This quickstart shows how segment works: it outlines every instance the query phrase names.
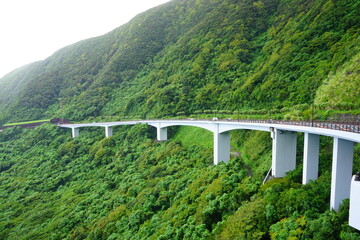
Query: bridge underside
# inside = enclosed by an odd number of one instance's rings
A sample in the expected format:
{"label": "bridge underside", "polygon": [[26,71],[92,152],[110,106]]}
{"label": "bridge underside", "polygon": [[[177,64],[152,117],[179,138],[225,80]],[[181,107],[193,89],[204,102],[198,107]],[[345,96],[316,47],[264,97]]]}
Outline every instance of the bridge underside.
{"label": "bridge underside", "polygon": [[[312,180],[316,180],[318,176],[319,158],[319,135],[334,137],[333,159],[330,208],[336,211],[343,200],[350,197],[350,187],[352,171],[354,142],[360,142],[359,134],[330,130],[332,131],[321,129],[297,126],[264,124],[258,123],[253,123],[206,121],[197,121],[181,120],[167,121],[162,120],[158,121],[151,120],[147,121],[137,121],[123,122],[63,125],[60,127],[67,127],[72,129],[72,136],[76,138],[79,134],[79,128],[87,126],[98,126],[105,127],[105,137],[111,137],[113,133],[112,127],[119,125],[133,125],[139,123],[144,123],[157,128],[157,140],[161,141],[168,140],[167,127],[174,126],[189,126],[200,127],[214,133],[214,164],[216,165],[222,162],[228,162],[230,159],[230,130],[241,129],[267,131],[271,132],[272,142],[272,176],[277,177],[284,177],[288,171],[296,169],[296,156],[297,132],[304,132],[303,177],[303,184],[307,184]],[[360,215],[360,211],[356,214]]]}

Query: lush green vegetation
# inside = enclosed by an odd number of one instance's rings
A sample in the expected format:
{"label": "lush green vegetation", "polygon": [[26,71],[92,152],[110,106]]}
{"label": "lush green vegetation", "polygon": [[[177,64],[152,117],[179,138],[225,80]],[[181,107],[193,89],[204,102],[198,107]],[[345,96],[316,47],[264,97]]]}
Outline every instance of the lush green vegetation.
{"label": "lush green vegetation", "polygon": [[[178,141],[185,145],[200,145],[204,147],[211,148],[213,147],[213,142],[212,137],[213,139],[213,134],[210,132],[204,129],[200,128],[197,128],[182,126],[178,128],[176,132],[173,137],[172,135],[171,137],[173,141]],[[196,136],[195,138],[193,137]]]}
{"label": "lush green vegetation", "polygon": [[139,15],[127,24],[103,36],[83,41],[60,50],[46,60],[19,69],[0,80],[0,122],[17,121],[57,117],[79,120],[99,116],[136,116],[149,118],[192,114],[209,110],[239,112],[256,110],[279,111],[291,119],[309,119],[310,106],[314,100],[321,120],[332,117],[335,111],[359,114],[359,81],[360,3],[356,0],[335,1],[331,0],[260,0],[224,0],[175,0]]}
{"label": "lush green vegetation", "polygon": [[[238,140],[237,144],[247,143],[243,148],[248,160],[253,163],[253,173],[251,177],[243,160],[238,157],[232,159],[228,164],[212,165],[212,148],[189,142],[172,141],[160,142],[153,141],[154,131],[143,125],[116,127],[113,137],[106,139],[99,128],[83,130],[79,138],[72,139],[70,132],[49,124],[45,124],[33,130],[23,129],[17,127],[0,132],[0,197],[0,239],[252,239],[359,239],[360,234],[347,225],[348,211],[348,202],[345,202],[339,212],[328,212],[329,204],[331,156],[326,150],[332,146],[329,138],[322,139],[322,152],[320,162],[321,175],[318,180],[305,186],[301,184],[301,164],[285,178],[273,180],[264,185],[260,184],[270,164],[269,152],[270,138],[267,134],[254,134],[250,131],[239,131],[234,133],[234,139]],[[183,131],[197,139],[199,134],[186,128],[177,130],[175,136]],[[357,146],[355,153],[355,171],[359,170],[360,150]]]}
{"label": "lush green vegetation", "polygon": [[[128,23],[103,36],[85,40],[62,49],[45,60],[22,67],[0,79],[0,125],[13,122],[59,117],[77,121],[111,121],[148,118],[237,118],[310,119],[313,102],[316,119],[353,120],[360,115],[360,50],[360,2],[355,0],[174,0],[137,16]],[[186,127],[174,127],[169,129],[170,141],[154,142],[155,132],[143,125],[115,127],[113,138],[103,139],[103,129],[83,129],[79,138],[72,139],[69,132],[46,123],[32,131],[15,127],[0,132],[0,239],[244,239],[360,239],[360,233],[347,225],[348,202],[337,212],[329,212],[329,203],[332,139],[321,137],[320,178],[304,187],[301,182],[303,136],[299,134],[298,155],[298,167],[282,179],[275,179],[260,185],[271,164],[271,140],[268,133],[240,130],[231,132],[232,159],[229,163],[212,166],[212,134],[202,129]],[[354,172],[360,171],[360,144],[355,146]]]}

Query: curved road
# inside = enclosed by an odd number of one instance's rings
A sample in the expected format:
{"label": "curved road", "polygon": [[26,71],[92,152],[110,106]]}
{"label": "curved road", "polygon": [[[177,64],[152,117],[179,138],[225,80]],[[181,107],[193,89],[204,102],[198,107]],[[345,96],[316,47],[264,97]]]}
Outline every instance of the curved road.
{"label": "curved road", "polygon": [[110,122],[77,123],[67,124],[58,124],[59,127],[69,128],[94,127],[110,127],[122,125],[134,125],[138,123],[147,124],[159,128],[165,128],[171,126],[176,126],[180,125],[187,126],[192,126],[204,128],[210,131],[214,131],[213,127],[216,122],[219,126],[219,133],[239,129],[244,129],[266,131],[273,131],[274,128],[289,131],[310,133],[332,137],[337,137],[356,142],[360,142],[360,122],[345,123],[329,122],[322,122],[318,121],[314,122],[308,121],[297,121],[275,120],[270,119],[268,120],[244,120],[222,119],[194,119],[190,118],[188,119],[147,120],[126,121]]}

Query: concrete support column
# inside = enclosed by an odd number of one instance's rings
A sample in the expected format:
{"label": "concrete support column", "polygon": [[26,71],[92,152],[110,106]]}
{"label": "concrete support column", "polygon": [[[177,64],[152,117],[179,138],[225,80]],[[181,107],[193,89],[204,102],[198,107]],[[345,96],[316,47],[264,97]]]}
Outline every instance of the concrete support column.
{"label": "concrete support column", "polygon": [[359,205],[360,199],[360,181],[356,181],[356,175],[354,175],[352,180],[351,183],[350,202],[349,217],[349,225],[357,229],[358,230],[360,230],[360,203]]}
{"label": "concrete support column", "polygon": [[216,165],[221,162],[228,162],[230,159],[230,132],[219,133],[218,128],[218,123],[216,129],[216,130],[214,133],[214,164]]}
{"label": "concrete support column", "polygon": [[111,126],[105,126],[105,134],[106,138],[108,138],[112,136],[113,136],[113,131]]}
{"label": "concrete support column", "polygon": [[307,133],[305,133],[304,136],[304,150],[303,171],[303,179],[301,183],[306,184],[310,182],[310,180],[315,180],[318,178],[319,158],[319,135]]}
{"label": "concrete support column", "polygon": [[157,128],[157,140],[159,141],[163,141],[167,140],[167,128],[165,127],[161,128],[160,126],[158,127]]}
{"label": "concrete support column", "polygon": [[330,206],[330,210],[338,210],[340,205],[344,199],[350,198],[350,189],[352,174],[353,156],[354,146],[354,142],[338,138],[334,138],[333,154],[332,171],[331,189]]}
{"label": "concrete support column", "polygon": [[296,169],[296,152],[297,136],[296,132],[287,131],[276,129],[275,128],[272,134],[273,139],[272,152],[272,177],[284,177],[287,172]]}
{"label": "concrete support column", "polygon": [[73,127],[72,130],[72,137],[74,138],[79,136],[79,128],[75,127]]}

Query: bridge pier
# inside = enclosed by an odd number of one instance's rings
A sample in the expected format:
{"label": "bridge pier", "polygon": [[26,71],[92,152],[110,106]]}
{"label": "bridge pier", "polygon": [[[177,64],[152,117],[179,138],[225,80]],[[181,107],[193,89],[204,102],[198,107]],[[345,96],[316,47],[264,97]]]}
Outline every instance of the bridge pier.
{"label": "bridge pier", "polygon": [[74,138],[79,136],[79,128],[75,127],[73,127],[72,130],[72,137]]}
{"label": "bridge pier", "polygon": [[220,133],[219,134],[218,123],[215,131],[214,134],[214,164],[216,165],[221,162],[228,162],[230,159],[230,132],[226,132]]}
{"label": "bridge pier", "polygon": [[166,141],[167,139],[167,128],[165,127],[161,128],[159,125],[157,128],[157,140],[160,141]]}
{"label": "bridge pier", "polygon": [[310,182],[310,180],[315,180],[318,178],[319,158],[319,135],[309,133],[305,133],[304,136],[304,144],[303,171],[303,175],[302,184],[306,184]]}
{"label": "bridge pier", "polygon": [[357,175],[354,175],[351,182],[350,202],[349,217],[349,225],[357,229],[358,230],[360,230],[360,203],[359,205],[360,199],[360,182]]}
{"label": "bridge pier", "polygon": [[112,136],[113,136],[113,130],[111,126],[105,126],[105,134],[106,138],[108,138]]}
{"label": "bridge pier", "polygon": [[330,209],[333,210],[338,210],[341,203],[345,199],[350,197],[350,190],[352,174],[353,156],[354,146],[354,142],[334,137],[334,141],[333,152],[332,173],[331,186]]}
{"label": "bridge pier", "polygon": [[297,136],[296,132],[281,130],[277,129],[273,129],[273,131],[271,135],[273,139],[272,143],[272,177],[284,177],[287,172],[296,169],[296,152]]}

